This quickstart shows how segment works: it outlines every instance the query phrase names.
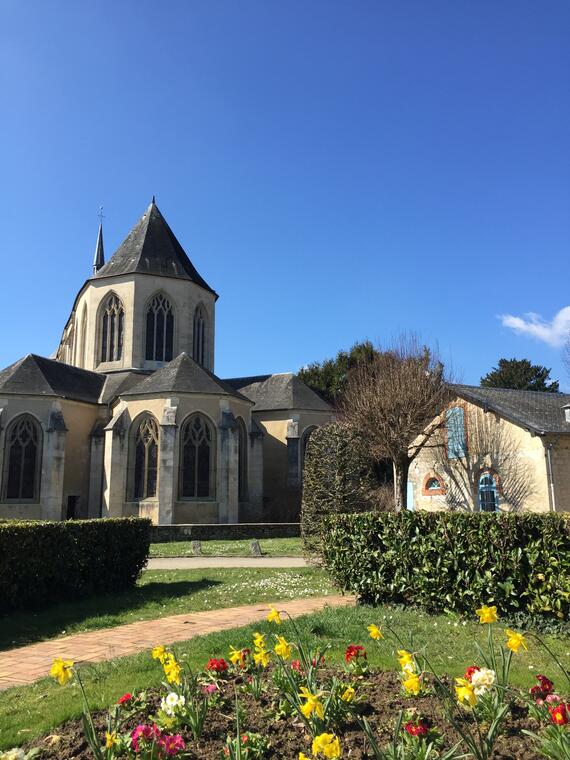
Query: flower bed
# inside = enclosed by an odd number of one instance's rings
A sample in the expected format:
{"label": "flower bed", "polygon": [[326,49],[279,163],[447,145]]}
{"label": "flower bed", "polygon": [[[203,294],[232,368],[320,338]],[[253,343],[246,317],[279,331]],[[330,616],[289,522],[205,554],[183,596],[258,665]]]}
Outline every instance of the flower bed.
{"label": "flower bed", "polygon": [[[255,633],[249,649],[229,649],[226,658],[210,658],[202,671],[192,673],[174,651],[156,646],[151,655],[162,664],[165,679],[162,687],[137,694],[126,693],[108,713],[90,714],[79,670],[69,661],[56,659],[51,673],[62,685],[73,680],[85,696],[85,720],[68,723],[24,749],[0,756],[0,760],[39,757],[47,760],[136,758],[156,760],[172,757],[212,760],[277,760],[312,760],[348,758],[356,760],[457,760],[461,757],[529,760],[543,757],[559,760],[570,759],[569,707],[565,698],[570,682],[566,671],[553,654],[552,673],[537,676],[537,683],[527,694],[508,685],[512,658],[524,656],[527,638],[516,630],[498,631],[496,608],[483,605],[477,612],[488,631],[487,645],[479,650],[461,678],[451,679],[439,676],[431,670],[429,650],[417,650],[396,631],[369,624],[368,643],[348,643],[342,668],[327,662],[327,651],[307,652],[300,639],[288,640],[281,634],[281,614],[273,609],[267,618],[276,625],[273,637]],[[368,666],[368,646],[382,646],[393,652],[400,672],[373,672]]]}

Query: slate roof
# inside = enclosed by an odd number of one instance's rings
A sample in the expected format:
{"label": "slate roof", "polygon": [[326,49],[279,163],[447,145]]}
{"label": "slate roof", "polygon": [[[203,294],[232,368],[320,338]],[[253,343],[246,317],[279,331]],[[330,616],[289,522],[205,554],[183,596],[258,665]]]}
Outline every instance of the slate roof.
{"label": "slate roof", "polygon": [[150,375],[150,371],[141,371],[128,370],[120,372],[115,372],[107,374],[105,378],[105,383],[98,401],[103,404],[108,404],[123,393],[142,381]]}
{"label": "slate roof", "polygon": [[237,392],[234,388],[200,365],[183,351],[180,355],[145,379],[120,394],[122,396],[134,396],[152,394],[177,393],[193,393],[223,395],[235,396],[249,402],[249,399]]}
{"label": "slate roof", "polygon": [[115,252],[109,261],[94,273],[93,279],[127,274],[140,273],[190,280],[217,296],[215,292],[200,275],[193,265],[153,200],[141,218]]}
{"label": "slate roof", "polygon": [[79,368],[33,354],[29,354],[0,372],[0,394],[8,394],[42,396],[54,396],[92,403],[97,403],[105,381],[104,375]]}
{"label": "slate roof", "polygon": [[570,394],[491,388],[483,388],[475,386],[459,385],[451,385],[450,388],[462,398],[479,406],[495,412],[506,419],[537,434],[556,433],[570,433],[570,422],[565,421],[564,406],[570,404]]}
{"label": "slate roof", "polygon": [[288,409],[298,409],[333,412],[333,407],[294,374],[290,373],[226,379],[225,382],[256,403],[251,411],[272,411]]}

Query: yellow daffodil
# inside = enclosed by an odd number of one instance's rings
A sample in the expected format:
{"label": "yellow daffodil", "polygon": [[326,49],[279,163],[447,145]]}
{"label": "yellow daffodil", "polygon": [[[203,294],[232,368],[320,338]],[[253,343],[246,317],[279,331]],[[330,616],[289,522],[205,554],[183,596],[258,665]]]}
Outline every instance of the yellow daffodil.
{"label": "yellow daffodil", "polygon": [[379,640],[384,638],[383,634],[378,626],[374,624],[370,624],[367,628],[370,638],[374,640]]}
{"label": "yellow daffodil", "polygon": [[309,719],[314,711],[322,721],[324,718],[324,709],[319,694],[314,694],[305,687],[301,687],[299,697],[306,700],[304,704],[300,706],[300,709],[305,718]]}
{"label": "yellow daffodil", "polygon": [[50,675],[58,681],[60,685],[63,685],[73,677],[73,661],[69,660],[64,660],[60,658],[55,658],[50,670]]}
{"label": "yellow daffodil", "polygon": [[265,649],[265,635],[261,633],[255,632],[253,638],[253,642],[255,647],[259,649]]}
{"label": "yellow daffodil", "polygon": [[413,657],[411,653],[406,650],[398,650],[397,655],[398,653],[399,662],[400,666],[404,672],[415,672],[415,665]]}
{"label": "yellow daffodil", "polygon": [[230,662],[234,665],[243,664],[245,660],[244,650],[238,650],[231,646],[230,645],[229,658]]}
{"label": "yellow daffodil", "polygon": [[117,742],[117,736],[116,732],[111,732],[113,733],[106,732],[105,735],[105,745],[106,749],[111,749]]}
{"label": "yellow daffodil", "polygon": [[298,758],[298,760],[311,760],[302,752],[300,752]]}
{"label": "yellow daffodil", "polygon": [[165,647],[161,645],[153,648],[152,651],[152,658],[158,660],[163,664],[167,654]]}
{"label": "yellow daffodil", "polygon": [[181,667],[172,654],[168,654],[163,661],[163,667],[166,678],[169,683],[179,685],[181,684]]}
{"label": "yellow daffodil", "polygon": [[270,661],[270,653],[262,649],[259,649],[254,652],[253,656],[254,662],[257,666],[261,665],[264,669],[268,666]]}
{"label": "yellow daffodil", "polygon": [[524,636],[523,634],[508,629],[504,632],[508,638],[506,645],[512,652],[517,653],[521,646],[526,650],[527,648]]}
{"label": "yellow daffodil", "polygon": [[354,698],[355,694],[355,690],[352,686],[348,686],[344,691],[341,696],[341,700],[345,702],[351,702]]}
{"label": "yellow daffodil", "polygon": [[496,606],[492,606],[482,605],[482,607],[476,610],[476,613],[479,617],[481,624],[488,624],[496,622],[498,618],[497,614],[497,610]]}
{"label": "yellow daffodil", "polygon": [[473,685],[466,678],[456,678],[455,690],[458,702],[462,705],[473,707],[477,702],[477,696],[475,693]]}
{"label": "yellow daffodil", "polygon": [[278,635],[277,640],[278,642],[274,648],[276,654],[283,659],[287,659],[291,658],[292,654],[292,649],[291,644],[288,643],[284,637]]}
{"label": "yellow daffodil", "polygon": [[416,696],[420,693],[421,687],[421,683],[420,679],[418,675],[414,673],[408,673],[406,678],[402,681],[402,685],[407,693]]}
{"label": "yellow daffodil", "polygon": [[322,755],[326,758],[337,759],[341,757],[341,749],[339,739],[333,734],[323,733],[313,739],[312,748],[312,753],[315,755]]}
{"label": "yellow daffodil", "polygon": [[268,622],[273,622],[279,626],[282,622],[279,611],[275,608],[273,607],[270,611],[266,618]]}

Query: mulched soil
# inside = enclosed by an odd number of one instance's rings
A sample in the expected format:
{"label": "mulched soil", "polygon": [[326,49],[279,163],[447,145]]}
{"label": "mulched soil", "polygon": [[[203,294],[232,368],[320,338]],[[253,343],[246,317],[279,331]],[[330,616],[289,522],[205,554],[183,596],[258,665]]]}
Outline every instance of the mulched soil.
{"label": "mulched soil", "polygon": [[[222,688],[223,699],[218,708],[210,711],[201,740],[196,742],[183,733],[187,746],[187,757],[197,760],[219,760],[227,735],[235,736],[235,687],[243,713],[242,731],[257,732],[270,739],[271,744],[265,756],[269,760],[297,760],[300,750],[310,756],[311,741],[302,724],[291,718],[276,720],[273,688],[258,701],[240,690],[241,678],[226,681]],[[362,710],[378,735],[380,747],[387,744],[392,740],[394,723],[401,709],[416,708],[420,716],[428,719],[445,736],[444,745],[447,749],[460,740],[443,716],[439,701],[433,696],[422,696],[412,699],[403,699],[397,674],[388,672],[368,673],[362,680],[357,690],[362,699]],[[512,703],[509,717],[503,727],[503,732],[496,745],[492,760],[541,760],[533,749],[531,740],[522,733],[522,729],[538,730],[538,722],[528,717],[526,709],[522,704]],[[92,760],[93,756],[84,739],[80,720],[65,723],[53,731],[49,737],[43,737],[30,743],[26,748],[38,747],[43,750],[39,756],[43,760]],[[353,723],[338,731],[343,749],[343,758],[363,760],[372,756],[366,752],[364,735],[357,724]],[[96,728],[104,737],[106,712],[93,715]],[[159,700],[158,691],[148,691],[148,702],[157,707]],[[132,728],[139,722],[133,718]]]}

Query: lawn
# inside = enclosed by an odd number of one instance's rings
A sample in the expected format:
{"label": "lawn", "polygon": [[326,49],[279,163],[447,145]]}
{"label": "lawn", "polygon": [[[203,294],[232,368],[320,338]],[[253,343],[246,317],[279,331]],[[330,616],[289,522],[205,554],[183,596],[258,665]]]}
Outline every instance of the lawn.
{"label": "lawn", "polygon": [[275,600],[282,600],[335,593],[324,571],[314,568],[270,569],[243,568],[237,569],[175,570],[144,571],[135,588],[122,592],[98,596],[57,605],[35,612],[16,612],[0,617],[0,650],[55,637],[125,624],[140,620],[160,618],[165,616]]}
{"label": "lawn", "polygon": [[[201,553],[205,556],[251,556],[251,543],[254,537],[238,540],[215,540],[201,541]],[[297,557],[302,556],[301,538],[274,538],[260,540],[260,546],[264,556],[273,557]],[[195,556],[191,541],[176,541],[178,542],[156,543],[150,545],[150,557],[176,557]]]}
{"label": "lawn", "polygon": [[[464,623],[444,615],[432,616],[415,611],[380,608],[359,607],[330,609],[300,618],[296,621],[303,639],[313,647],[332,645],[328,658],[340,663],[347,643],[362,643],[367,647],[369,661],[373,667],[393,670],[397,665],[393,645],[387,640],[376,643],[368,639],[366,627],[369,623],[389,624],[398,630],[407,641],[411,634],[414,643],[410,647],[418,650],[426,643],[432,664],[438,671],[458,675],[476,661],[474,641],[483,641],[487,629],[474,622]],[[47,678],[32,685],[0,692],[0,749],[10,747],[51,731],[64,721],[81,714],[80,694],[75,686],[60,687]],[[162,679],[161,666],[146,653],[119,659],[80,669],[93,707],[107,707],[126,691],[135,691],[159,684]],[[250,646],[253,630],[260,630],[271,635],[276,632],[275,626],[262,623],[204,636],[180,643],[173,648],[178,657],[184,657],[191,668],[202,669],[210,656],[227,656],[229,644],[238,647]],[[562,686],[563,679],[549,658],[530,637],[527,652],[521,649],[514,659],[511,683],[524,687],[532,686],[536,673],[546,673]],[[544,636],[547,642],[566,665],[570,665],[570,640]],[[289,639],[296,636],[287,621],[278,631]]]}

